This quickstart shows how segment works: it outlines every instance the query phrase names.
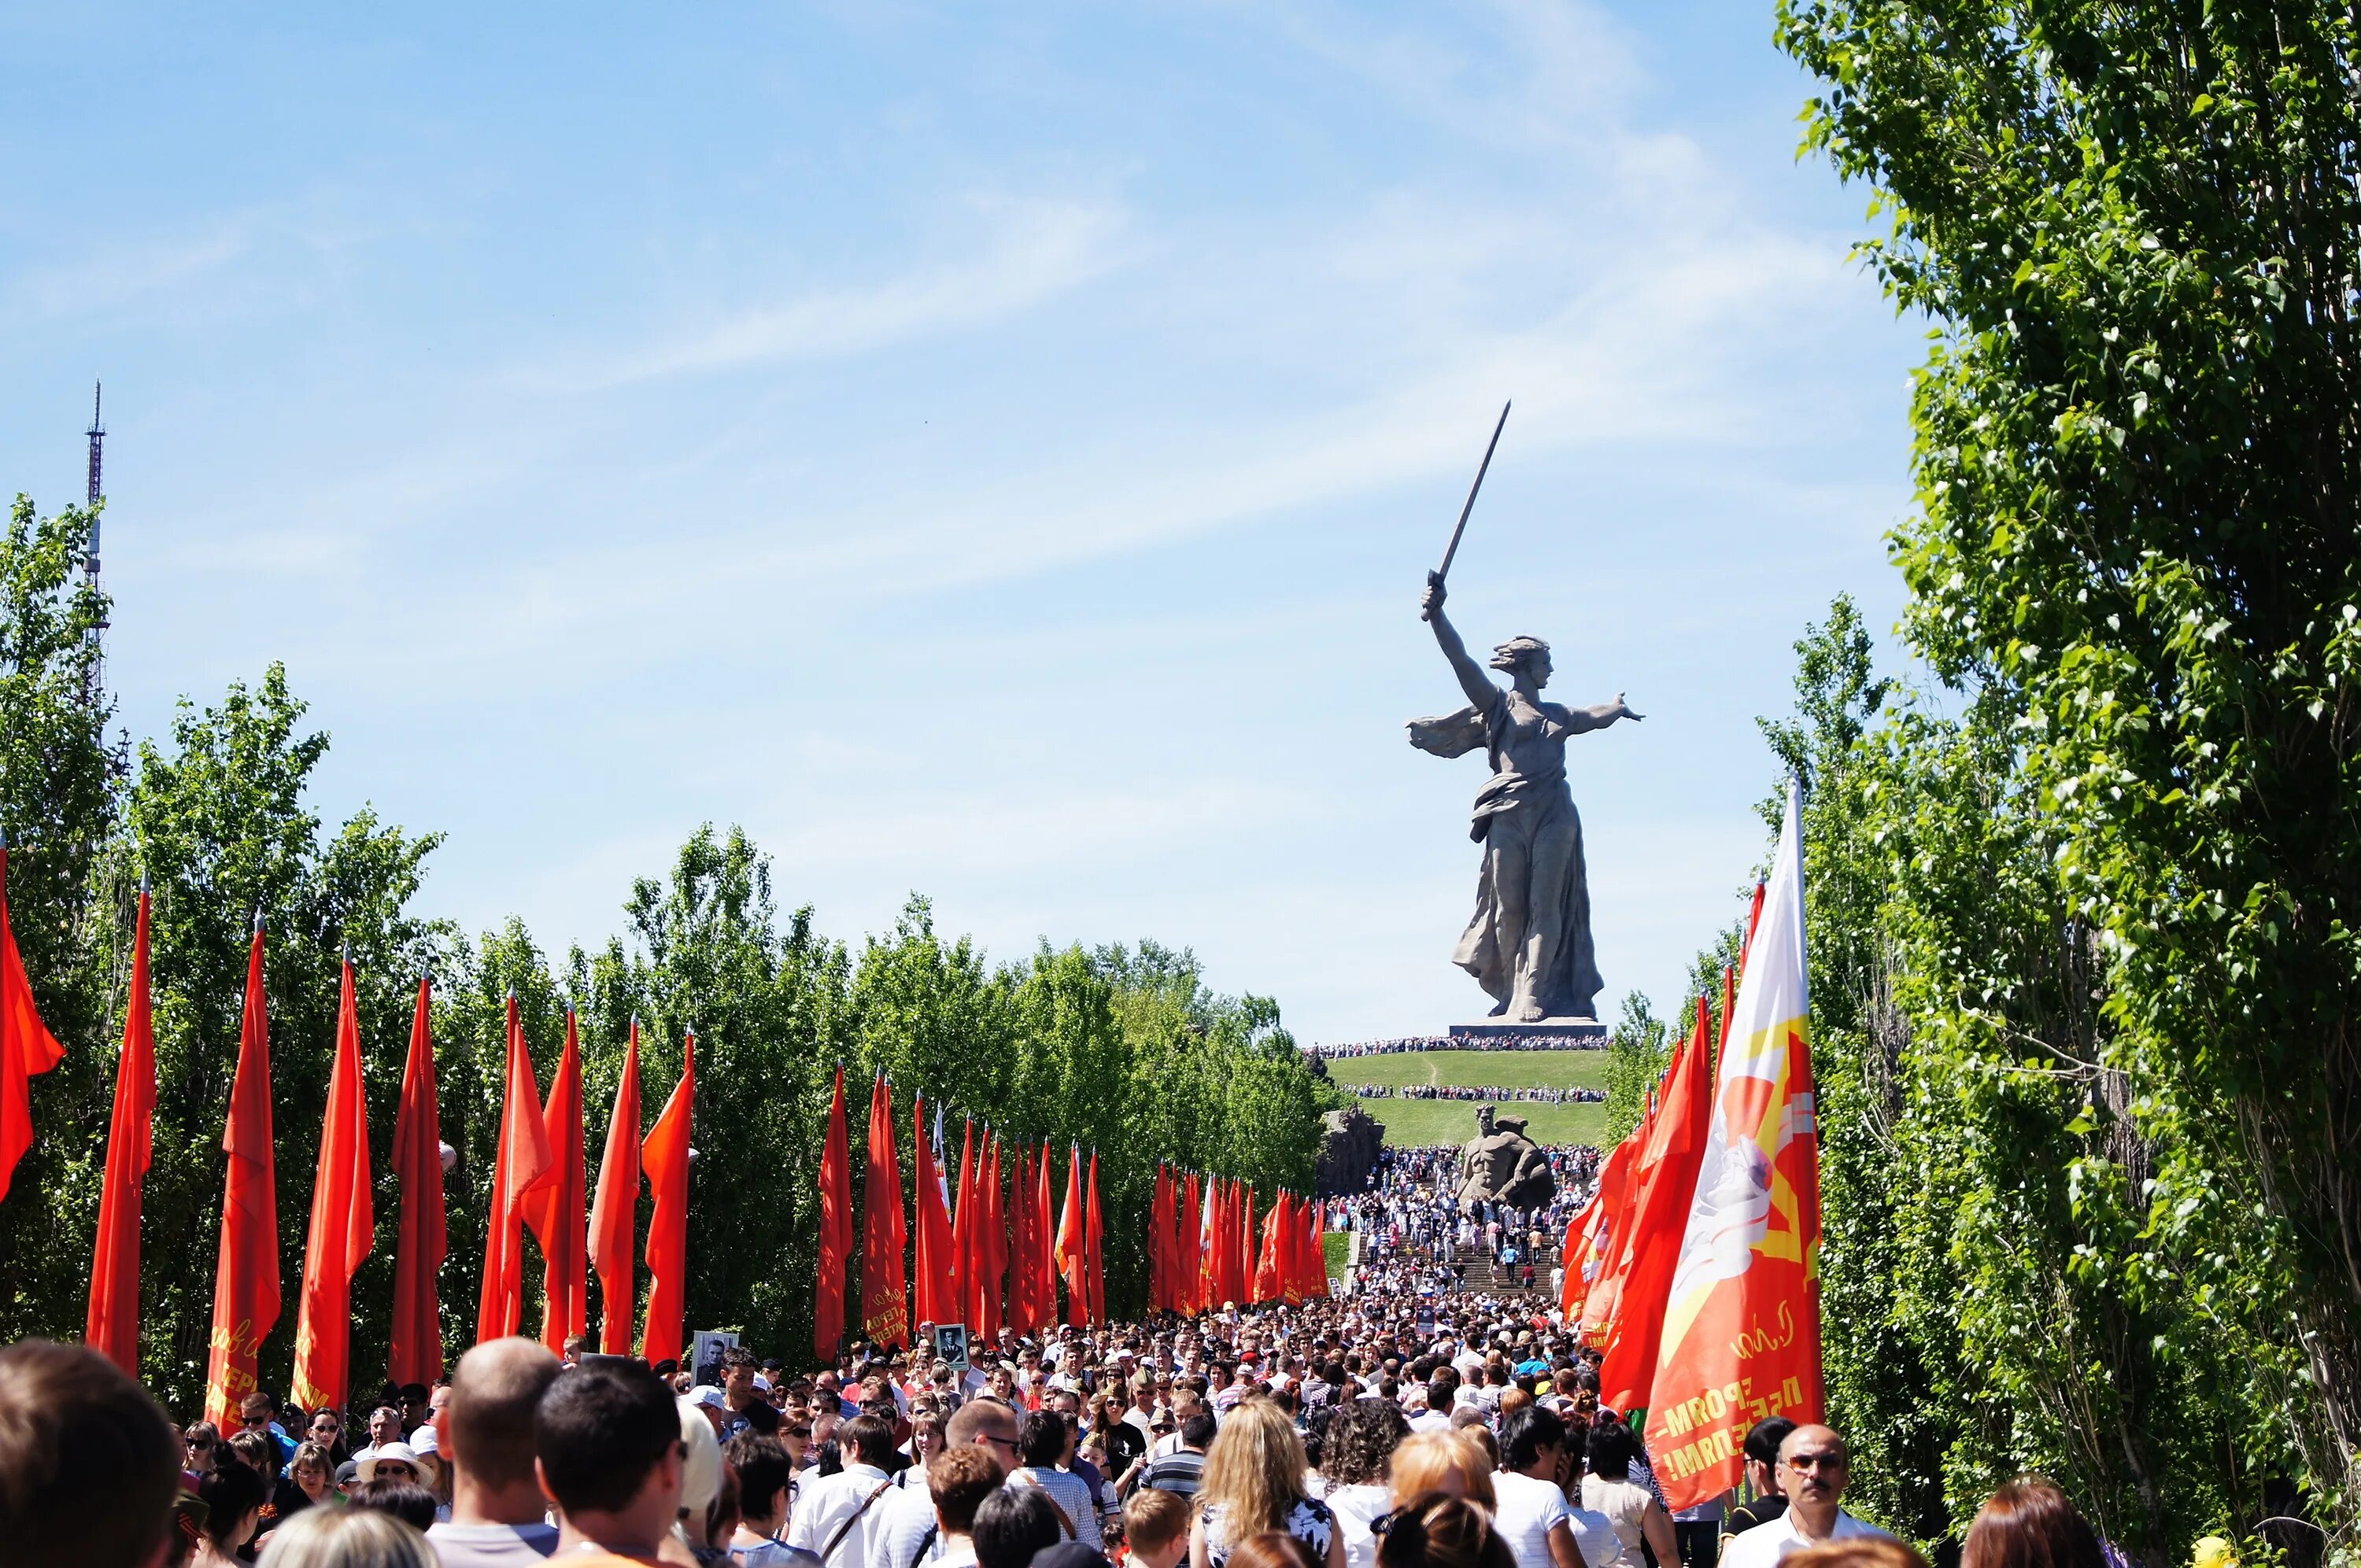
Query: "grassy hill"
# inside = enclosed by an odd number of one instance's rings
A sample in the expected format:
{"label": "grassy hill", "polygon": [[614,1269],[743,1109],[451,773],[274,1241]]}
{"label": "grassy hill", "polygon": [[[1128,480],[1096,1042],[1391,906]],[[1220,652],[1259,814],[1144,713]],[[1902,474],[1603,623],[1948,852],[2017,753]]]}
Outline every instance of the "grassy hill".
{"label": "grassy hill", "polygon": [[[1334,1060],[1328,1064],[1332,1075],[1342,1086],[1424,1083],[1502,1088],[1545,1086],[1604,1088],[1607,1059],[1605,1051],[1502,1052],[1440,1050]],[[1406,1146],[1465,1142],[1474,1135],[1477,1101],[1366,1100],[1367,1112],[1385,1125],[1387,1143]],[[1555,1105],[1510,1102],[1502,1113],[1528,1117],[1530,1135],[1543,1143],[1598,1143],[1603,1132],[1606,1110],[1601,1102]]]}

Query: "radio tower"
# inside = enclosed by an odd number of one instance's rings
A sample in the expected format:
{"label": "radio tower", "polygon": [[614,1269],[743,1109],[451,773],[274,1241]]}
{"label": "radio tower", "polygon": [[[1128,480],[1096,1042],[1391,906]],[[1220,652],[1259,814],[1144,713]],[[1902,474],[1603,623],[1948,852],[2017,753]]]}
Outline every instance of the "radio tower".
{"label": "radio tower", "polygon": [[[105,433],[101,418],[102,385],[94,382],[93,423],[86,433],[88,440],[88,475],[87,503],[93,513],[84,565],[86,585],[94,596],[100,590],[101,566],[101,523],[96,512],[103,496],[103,442]],[[94,707],[104,701],[104,659],[103,634],[109,625],[103,610],[101,620],[88,632],[89,654],[85,663],[84,700]]]}

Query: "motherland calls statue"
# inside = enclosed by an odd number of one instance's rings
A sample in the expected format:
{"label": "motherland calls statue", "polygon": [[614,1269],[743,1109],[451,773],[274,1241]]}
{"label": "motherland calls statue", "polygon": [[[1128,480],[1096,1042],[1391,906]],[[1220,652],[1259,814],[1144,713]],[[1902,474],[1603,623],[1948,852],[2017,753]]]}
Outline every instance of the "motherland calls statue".
{"label": "motherland calls statue", "polygon": [[1421,608],[1471,705],[1445,718],[1415,719],[1408,725],[1411,745],[1447,759],[1483,749],[1493,773],[1476,799],[1471,838],[1484,847],[1475,913],[1453,956],[1496,1002],[1490,1015],[1521,1023],[1596,1018],[1596,1000],[1602,984],[1595,964],[1581,829],[1565,779],[1565,747],[1567,737],[1642,717],[1622,700],[1580,709],[1543,701],[1539,694],[1552,673],[1548,644],[1525,635],[1499,645],[1488,663],[1510,677],[1505,688],[1486,676],[1442,611],[1445,594],[1442,574],[1431,572]]}
{"label": "motherland calls statue", "polygon": [[1556,1180],[1546,1152],[1526,1135],[1527,1120],[1518,1117],[1495,1117],[1493,1106],[1486,1105],[1477,1112],[1478,1135],[1462,1149],[1462,1181],[1456,1196],[1461,1212],[1474,1214],[1486,1200],[1530,1211],[1545,1207],[1556,1194]]}

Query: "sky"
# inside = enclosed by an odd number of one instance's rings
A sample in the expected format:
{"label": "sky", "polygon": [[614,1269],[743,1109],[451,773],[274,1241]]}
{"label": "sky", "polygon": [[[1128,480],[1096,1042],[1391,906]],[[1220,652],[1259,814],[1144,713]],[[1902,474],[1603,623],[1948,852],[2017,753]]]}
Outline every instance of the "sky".
{"label": "sky", "polygon": [[1666,1007],[1763,859],[1775,766],[1753,722],[1789,706],[1795,641],[1841,591],[1883,630],[1902,602],[1883,537],[1908,511],[1906,381],[1924,345],[1850,256],[1867,198],[1795,151],[1808,81],[1773,48],[1766,0],[945,5],[326,7],[0,7],[11,84],[0,115],[0,484],[52,510],[81,496],[92,380],[105,380],[109,682],[135,737],[279,661],[332,741],[313,805],[444,832],[419,907],[481,929],[517,914],[553,951],[617,933],[632,877],[660,874],[699,823],[741,824],[773,858],[779,896],[845,940],[886,928],[913,892],[994,955],[1146,938],[1195,949],[1217,991],[1273,995],[1302,1040],[1435,1033],[1488,1004],[1448,956],[1472,908],[1477,852],[1466,829],[1484,764],[1413,751],[1402,725],[1463,700],[1416,608],[1504,400],[1515,404],[1450,578],[1450,615],[1477,649],[1527,632],[1554,643],[1558,701],[1628,700],[1648,718],[1572,741],[1567,768],[1586,830],[1604,1012],[1634,989]]}

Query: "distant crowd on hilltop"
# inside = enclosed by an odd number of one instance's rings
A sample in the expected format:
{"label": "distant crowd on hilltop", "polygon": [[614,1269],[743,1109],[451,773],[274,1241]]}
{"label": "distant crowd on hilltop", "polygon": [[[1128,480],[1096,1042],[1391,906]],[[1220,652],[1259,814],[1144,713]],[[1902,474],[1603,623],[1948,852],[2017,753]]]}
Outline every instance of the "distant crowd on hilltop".
{"label": "distant crowd on hilltop", "polygon": [[1307,1057],[1330,1059],[1444,1050],[1491,1051],[1551,1051],[1604,1047],[1603,1039],[1587,1046],[1569,1041],[1563,1033],[1530,1035],[1488,1035],[1466,1037],[1422,1036],[1358,1042],[1308,1045],[1300,1047]]}
{"label": "distant crowd on hilltop", "polygon": [[1608,1096],[1603,1089],[1584,1088],[1525,1087],[1517,1088],[1430,1084],[1353,1084],[1353,1092],[1361,1098],[1396,1098],[1407,1100],[1488,1102],[1504,1102],[1520,1101],[1543,1103],[1603,1102]]}

